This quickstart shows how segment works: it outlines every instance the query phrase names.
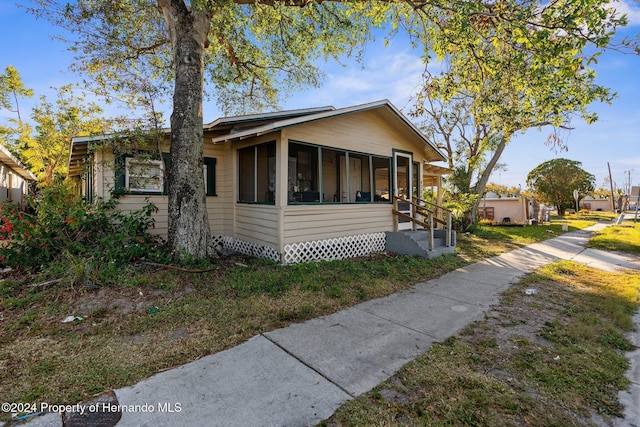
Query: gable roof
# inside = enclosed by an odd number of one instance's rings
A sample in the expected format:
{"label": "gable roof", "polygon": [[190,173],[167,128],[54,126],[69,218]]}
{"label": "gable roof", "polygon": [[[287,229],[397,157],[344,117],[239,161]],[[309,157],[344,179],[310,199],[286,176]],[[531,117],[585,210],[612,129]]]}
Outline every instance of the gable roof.
{"label": "gable roof", "polygon": [[36,180],[35,175],[25,168],[23,164],[7,149],[3,146],[0,145],[0,163],[4,164],[8,166],[15,172],[19,175],[26,180]]}
{"label": "gable roof", "polygon": [[291,117],[286,117],[274,120],[260,125],[237,131],[232,131],[222,135],[213,137],[211,142],[216,143],[239,140],[262,135],[281,130],[290,127],[339,116],[373,110],[377,110],[382,113],[387,120],[393,121],[409,130],[417,139],[425,144],[432,150],[435,155],[432,161],[446,161],[444,154],[430,141],[425,136],[421,131],[398,110],[390,101],[386,99],[369,103],[338,109],[329,108],[312,113]]}
{"label": "gable roof", "polygon": [[302,109],[278,111],[279,112],[260,113],[249,115],[236,116],[232,117],[219,118],[212,122],[204,125],[204,130],[226,127],[238,128],[247,127],[256,127],[272,121],[300,117],[335,110],[335,108],[331,106],[324,107],[319,107]]}

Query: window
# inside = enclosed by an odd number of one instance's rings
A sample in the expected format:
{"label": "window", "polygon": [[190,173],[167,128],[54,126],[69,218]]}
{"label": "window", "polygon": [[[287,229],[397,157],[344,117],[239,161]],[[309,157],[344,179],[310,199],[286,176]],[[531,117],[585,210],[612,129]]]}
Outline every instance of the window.
{"label": "window", "polygon": [[162,193],[164,185],[164,162],[161,160],[138,159],[133,157],[127,157],[125,160],[125,187],[134,192],[139,192]]}
{"label": "window", "polygon": [[271,204],[275,203],[276,156],[276,148],[275,141],[263,144],[243,148],[238,150],[238,202],[266,203]]}
{"label": "window", "polygon": [[391,195],[390,189],[391,185],[390,182],[390,158],[385,158],[372,156],[374,195],[374,201],[382,201],[387,202],[391,200],[390,193]]}
{"label": "window", "polygon": [[389,202],[391,160],[388,158],[336,149],[322,147],[304,143],[290,142],[289,147],[288,172],[288,203],[356,203]]}
{"label": "window", "polygon": [[[116,191],[127,190],[134,194],[168,194],[168,189],[166,176],[170,163],[170,157],[168,153],[162,153],[162,159],[151,159],[140,156],[118,156],[115,161],[116,165]],[[203,174],[205,181],[205,194],[208,196],[216,196],[216,182],[215,178],[216,168],[216,158],[204,158]]]}
{"label": "window", "polygon": [[318,155],[319,147],[294,143],[290,143],[289,148],[289,158],[288,163],[289,167],[288,180],[288,198],[289,202],[319,202],[320,198],[318,172]]}

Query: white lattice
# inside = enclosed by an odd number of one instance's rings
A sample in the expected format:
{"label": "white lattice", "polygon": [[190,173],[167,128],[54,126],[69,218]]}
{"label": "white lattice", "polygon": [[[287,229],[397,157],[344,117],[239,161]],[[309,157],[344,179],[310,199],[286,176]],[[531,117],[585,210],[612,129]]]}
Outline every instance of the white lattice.
{"label": "white lattice", "polygon": [[280,256],[276,250],[272,248],[254,243],[235,239],[229,236],[218,235],[212,238],[213,243],[216,247],[233,250],[233,251],[257,257],[270,259],[276,262],[280,262]]}
{"label": "white lattice", "polygon": [[276,249],[254,243],[235,239],[229,236],[218,235],[212,238],[213,244],[218,248],[230,249],[236,252],[267,259],[286,264],[325,260],[335,260],[367,255],[371,253],[383,251],[385,247],[385,233],[372,233],[321,240],[289,244],[285,246],[283,260]]}
{"label": "white lattice", "polygon": [[289,244],[285,246],[283,263],[287,264],[303,262],[326,260],[333,260],[363,256],[375,252],[383,251],[385,247],[385,233],[374,233],[334,238],[330,239],[297,243]]}

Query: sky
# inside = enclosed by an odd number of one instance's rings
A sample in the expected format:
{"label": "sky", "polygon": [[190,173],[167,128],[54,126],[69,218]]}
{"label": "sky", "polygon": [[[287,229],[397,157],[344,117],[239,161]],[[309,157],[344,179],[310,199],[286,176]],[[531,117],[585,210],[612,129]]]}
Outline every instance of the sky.
{"label": "sky", "polygon": [[[596,176],[596,187],[603,186],[609,163],[615,186],[625,189],[629,179],[634,187],[640,184],[640,57],[613,52],[608,52],[601,56],[594,68],[598,75],[598,83],[612,89],[618,95],[611,105],[595,104],[590,107],[599,115],[599,121],[590,125],[577,120],[572,123],[575,128],[564,136],[568,146],[568,152],[556,152],[544,144],[551,129],[531,130],[514,138],[506,148],[500,160],[507,167],[493,172],[490,181],[501,185],[526,188],[526,176],[533,168],[546,161],[559,157],[582,162],[583,169]],[[346,59],[341,64],[329,63],[321,65],[327,76],[320,88],[298,92],[281,103],[282,109],[306,108],[330,105],[339,108],[386,99],[406,113],[410,110],[411,100],[424,69],[419,52],[411,49],[408,43],[399,37],[392,39],[386,48],[381,39],[367,46],[362,65]],[[44,20],[37,20],[10,0],[1,0],[0,5],[0,25],[2,41],[0,45],[0,73],[10,64],[17,69],[27,87],[33,89],[36,95],[33,99],[21,101],[23,116],[34,105],[39,95],[46,95],[51,101],[55,99],[55,91],[51,88],[81,81],[80,77],[68,70],[74,58],[65,44],[52,38],[62,32]],[[620,34],[634,36],[640,33],[640,4],[625,0],[615,6],[627,12],[630,23]],[[213,101],[204,102],[203,117],[205,124],[223,116]],[[0,124],[11,115],[5,110],[0,110]],[[163,104],[163,108],[168,121],[171,104]]]}

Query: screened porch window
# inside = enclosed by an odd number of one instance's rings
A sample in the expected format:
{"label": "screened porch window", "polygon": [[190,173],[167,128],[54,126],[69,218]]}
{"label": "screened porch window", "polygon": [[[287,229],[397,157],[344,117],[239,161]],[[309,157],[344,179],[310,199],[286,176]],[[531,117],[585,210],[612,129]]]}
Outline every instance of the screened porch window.
{"label": "screened porch window", "polygon": [[275,200],[276,158],[276,146],[275,141],[263,144],[243,148],[238,150],[238,201],[241,202],[274,204]]}
{"label": "screened porch window", "polygon": [[295,142],[290,142],[289,148],[288,171],[288,200],[289,204],[304,203],[356,203],[389,202],[391,160],[389,158]]}
{"label": "screened porch window", "polygon": [[319,182],[318,171],[318,157],[319,147],[293,143],[289,144],[288,175],[288,200],[291,202],[320,202]]}
{"label": "screened porch window", "polygon": [[378,201],[389,202],[391,199],[391,160],[388,158],[372,157],[374,192],[374,201]]}

